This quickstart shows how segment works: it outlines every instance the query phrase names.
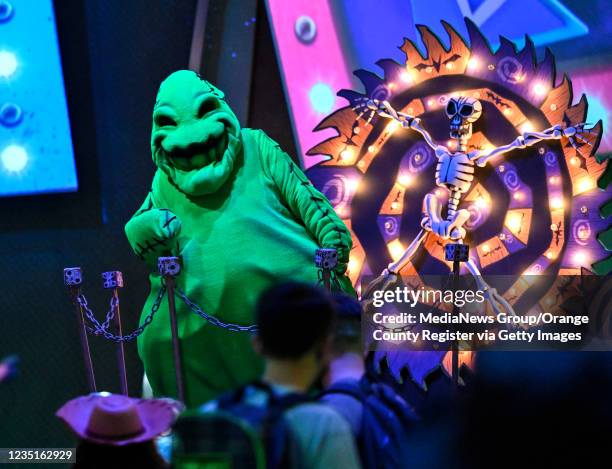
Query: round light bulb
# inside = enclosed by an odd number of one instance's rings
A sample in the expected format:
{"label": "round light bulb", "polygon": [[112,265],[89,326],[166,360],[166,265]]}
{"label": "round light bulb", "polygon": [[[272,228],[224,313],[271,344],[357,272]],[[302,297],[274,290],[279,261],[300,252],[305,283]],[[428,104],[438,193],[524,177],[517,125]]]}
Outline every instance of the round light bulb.
{"label": "round light bulb", "polygon": [[28,155],[25,149],[18,145],[9,145],[4,149],[0,155],[0,159],[4,168],[8,171],[12,173],[17,173],[23,170],[27,164],[28,160]]}
{"label": "round light bulb", "polygon": [[14,74],[18,66],[18,62],[16,56],[11,52],[4,50],[0,51],[0,77],[7,78]]}

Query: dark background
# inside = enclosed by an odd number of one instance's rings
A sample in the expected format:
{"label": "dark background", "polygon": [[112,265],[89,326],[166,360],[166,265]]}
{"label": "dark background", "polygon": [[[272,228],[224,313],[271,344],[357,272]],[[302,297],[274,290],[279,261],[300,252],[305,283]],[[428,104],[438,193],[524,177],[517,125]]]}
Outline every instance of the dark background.
{"label": "dark background", "polygon": [[[108,308],[108,293],[102,289],[100,275],[103,271],[122,270],[126,285],[121,294],[121,309],[126,333],[136,327],[141,308],[148,291],[147,270],[131,251],[122,228],[144,199],[154,172],[149,146],[152,107],[159,82],[172,71],[188,67],[196,0],[58,0],[55,6],[81,191],[77,194],[5,199],[0,202],[0,270],[2,311],[0,315],[0,355],[17,354],[21,359],[20,374],[16,380],[0,386],[0,447],[51,447],[72,446],[72,437],[53,413],[67,400],[88,392],[81,355],[74,310],[63,285],[62,270],[68,266],[82,266],[84,273],[84,290],[97,316],[101,318]],[[296,154],[272,42],[262,1],[256,3],[253,50],[249,103],[229,103],[241,107],[248,127],[263,128],[291,154]],[[91,339],[98,390],[119,391],[114,346],[97,337]],[[141,392],[142,368],[133,342],[126,346],[130,394],[136,396]],[[209,9],[207,23],[216,24],[230,1],[218,1],[216,9]],[[208,38],[209,56],[215,57],[215,50],[224,51],[219,37]],[[210,79],[214,82],[222,81],[223,67],[216,66]]]}

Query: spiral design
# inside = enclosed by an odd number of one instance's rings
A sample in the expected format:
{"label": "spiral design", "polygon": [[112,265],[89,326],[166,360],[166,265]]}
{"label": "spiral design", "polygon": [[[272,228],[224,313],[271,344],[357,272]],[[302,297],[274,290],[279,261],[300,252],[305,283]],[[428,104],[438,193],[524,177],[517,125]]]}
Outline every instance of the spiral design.
{"label": "spiral design", "polygon": [[588,220],[581,219],[574,222],[572,226],[572,234],[574,239],[576,243],[582,246],[588,245],[591,237],[592,231],[590,223]]}
{"label": "spiral design", "polygon": [[557,166],[557,162],[558,160],[557,155],[553,152],[549,151],[545,153],[544,158],[545,164],[550,167],[552,167]]}
{"label": "spiral design", "polygon": [[396,237],[399,233],[399,225],[397,221],[394,217],[386,217],[383,221],[383,225],[385,232],[388,237]]}
{"label": "spiral design", "polygon": [[334,175],[333,177],[326,181],[322,188],[321,187],[321,192],[328,198],[332,205],[336,206],[345,204],[347,201],[349,195],[346,189],[346,178],[341,175]]}
{"label": "spiral design", "polygon": [[433,163],[433,158],[432,153],[430,148],[425,145],[419,143],[415,145],[409,150],[408,154],[408,165],[410,172],[415,173],[421,172]]}
{"label": "spiral design", "polygon": [[514,191],[518,190],[520,186],[520,180],[515,170],[508,170],[504,173],[503,180],[504,180],[504,184],[508,187],[509,190]]}
{"label": "spiral design", "polygon": [[520,82],[523,78],[523,66],[519,60],[514,57],[507,56],[500,59],[497,65],[497,73],[502,80],[503,81],[512,84],[516,84]]}
{"label": "spiral design", "polygon": [[470,213],[470,217],[465,225],[469,229],[473,229],[479,226],[484,220],[486,215],[483,209],[475,203],[471,203],[467,208]]}
{"label": "spiral design", "polygon": [[376,87],[372,92],[370,96],[370,98],[376,100],[383,101],[387,100],[390,96],[391,95],[390,91],[387,86],[383,84]]}

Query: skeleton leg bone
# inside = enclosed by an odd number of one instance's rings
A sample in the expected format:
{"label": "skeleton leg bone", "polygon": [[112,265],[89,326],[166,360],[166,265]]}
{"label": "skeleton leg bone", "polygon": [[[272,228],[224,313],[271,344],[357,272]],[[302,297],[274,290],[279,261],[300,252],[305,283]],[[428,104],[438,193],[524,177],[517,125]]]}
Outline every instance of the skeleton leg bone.
{"label": "skeleton leg bone", "polygon": [[397,281],[399,275],[398,273],[407,263],[411,261],[417,251],[424,241],[428,233],[424,228],[418,234],[399,259],[393,263],[389,264],[388,268],[384,269],[380,276],[370,282],[365,292],[362,296],[364,303],[363,302],[365,308],[372,300],[371,298],[375,290],[385,290],[390,286]]}
{"label": "skeleton leg bone", "polygon": [[396,261],[390,264],[389,265],[387,270],[392,273],[397,273],[407,264],[411,261],[419,247],[421,246],[425,239],[428,233],[425,229],[422,229],[417,235],[416,237],[404,252],[400,258]]}

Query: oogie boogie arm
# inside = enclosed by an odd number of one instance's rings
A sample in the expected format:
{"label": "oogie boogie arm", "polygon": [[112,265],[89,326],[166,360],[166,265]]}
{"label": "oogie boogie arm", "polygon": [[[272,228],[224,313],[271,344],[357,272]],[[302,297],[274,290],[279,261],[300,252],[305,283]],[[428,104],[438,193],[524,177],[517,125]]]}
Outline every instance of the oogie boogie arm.
{"label": "oogie boogie arm", "polygon": [[136,255],[150,265],[155,265],[158,257],[176,252],[176,240],[181,228],[181,224],[175,214],[168,209],[158,207],[152,192],[150,191],[141,207],[125,225],[125,232],[129,242]]}
{"label": "oogie boogie arm", "polygon": [[265,170],[278,188],[281,195],[293,214],[306,228],[321,247],[334,248],[338,251],[338,266],[336,270],[341,273],[346,272],[352,241],[349,230],[338,216],[327,198],[312,186],[308,179],[301,170],[279,146],[275,141],[271,139],[263,132],[259,131],[256,137],[262,157],[262,162]]}

